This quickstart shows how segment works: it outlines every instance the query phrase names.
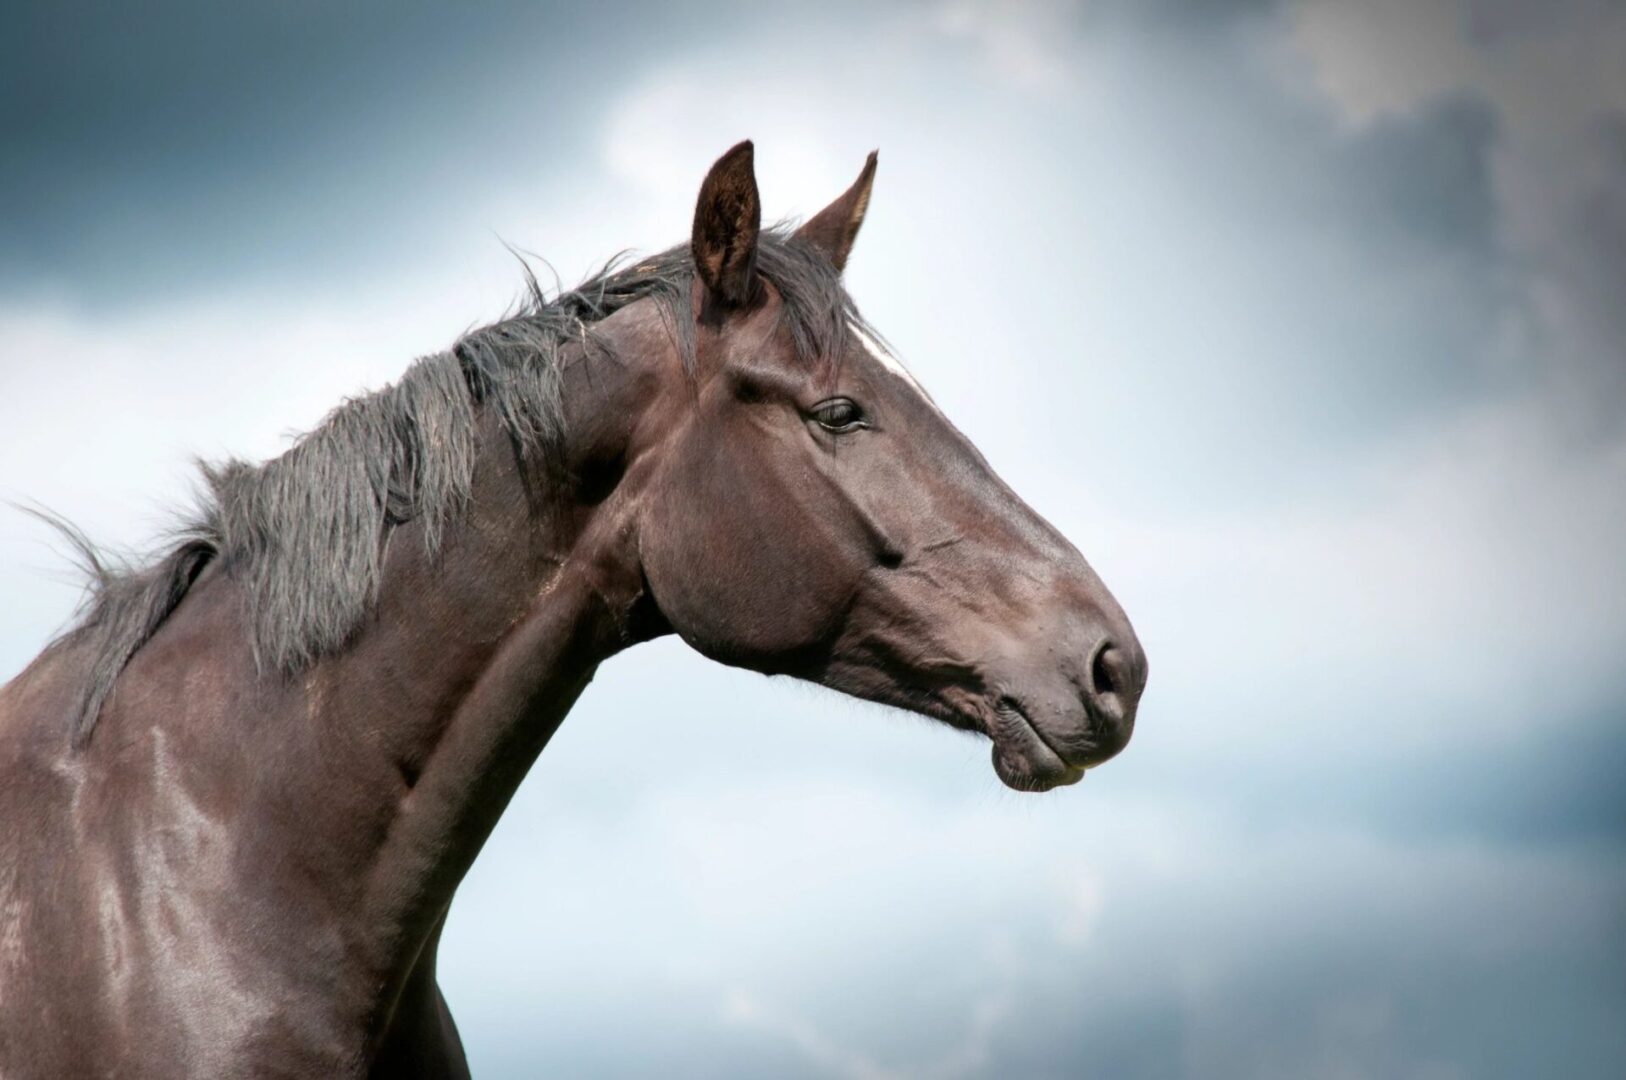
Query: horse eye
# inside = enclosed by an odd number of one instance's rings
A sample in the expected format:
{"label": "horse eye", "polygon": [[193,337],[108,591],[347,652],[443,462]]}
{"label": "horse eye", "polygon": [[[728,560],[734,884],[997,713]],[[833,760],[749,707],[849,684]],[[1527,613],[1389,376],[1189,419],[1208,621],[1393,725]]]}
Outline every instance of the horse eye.
{"label": "horse eye", "polygon": [[816,405],[811,411],[812,417],[822,426],[828,430],[839,433],[853,430],[863,425],[864,415],[858,405],[849,399],[843,398],[834,398]]}

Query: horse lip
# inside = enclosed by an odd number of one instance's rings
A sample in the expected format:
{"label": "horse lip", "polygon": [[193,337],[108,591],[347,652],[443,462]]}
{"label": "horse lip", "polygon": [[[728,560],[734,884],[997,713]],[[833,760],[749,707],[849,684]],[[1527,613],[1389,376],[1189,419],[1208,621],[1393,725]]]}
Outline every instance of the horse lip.
{"label": "horse lip", "polygon": [[[1048,739],[1015,697],[1004,695],[992,704],[995,712],[1008,716],[1014,715],[1019,721],[1030,750],[1036,747],[1049,759],[1040,764],[1043,774],[1033,773],[1027,778],[1035,790],[1046,790],[1075,783],[1083,777],[1086,768],[1070,763]],[[1001,740],[990,726],[989,737],[996,744],[996,753],[1008,739]],[[1031,759],[1032,755],[1024,752],[1023,757]]]}
{"label": "horse lip", "polygon": [[1027,733],[1058,763],[1064,767],[1068,764],[1056,747],[1050,743],[1019,702],[1014,698],[1008,696],[1001,699],[996,705],[996,709],[1014,715],[1020,719]]}

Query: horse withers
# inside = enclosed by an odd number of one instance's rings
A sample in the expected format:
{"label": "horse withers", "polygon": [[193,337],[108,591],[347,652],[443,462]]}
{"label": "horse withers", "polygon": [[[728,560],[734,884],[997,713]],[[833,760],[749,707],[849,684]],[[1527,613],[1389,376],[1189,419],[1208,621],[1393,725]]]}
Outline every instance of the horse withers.
{"label": "horse withers", "polygon": [[520,781],[604,658],[672,632],[709,658],[763,672],[796,676],[988,736],[997,775],[1010,787],[1036,792],[1075,782],[1129,741],[1147,662],[1123,612],[1075,548],[1004,485],[865,324],[840,280],[872,192],[874,154],[850,189],[798,229],[764,230],[748,141],[717,161],[700,190],[690,243],[547,297],[413,365],[396,385],[346,404],[275,461],[208,468],[206,500],[181,536],[139,569],[110,570],[82,543],[97,578],[81,621],[0,691],[0,1077],[465,1076],[463,1049],[434,977],[438,939],[453,892]]}

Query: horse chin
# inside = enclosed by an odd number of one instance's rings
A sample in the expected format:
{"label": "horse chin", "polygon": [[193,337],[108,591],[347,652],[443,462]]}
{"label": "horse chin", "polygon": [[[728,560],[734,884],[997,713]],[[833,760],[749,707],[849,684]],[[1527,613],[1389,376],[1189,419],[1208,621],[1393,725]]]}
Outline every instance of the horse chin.
{"label": "horse chin", "polygon": [[1016,749],[1004,747],[996,743],[992,751],[993,766],[997,776],[1007,786],[1017,791],[1032,792],[1043,792],[1075,784],[1084,777],[1086,770],[1082,767],[1065,764],[1048,751],[1037,759]]}
{"label": "horse chin", "polygon": [[1030,792],[1042,792],[1077,783],[1085,775],[1085,768],[1066,762],[1042,737],[1023,711],[1011,699],[1005,699],[995,710],[996,718],[989,732],[993,742],[992,761],[994,769],[1001,781],[1014,790]]}

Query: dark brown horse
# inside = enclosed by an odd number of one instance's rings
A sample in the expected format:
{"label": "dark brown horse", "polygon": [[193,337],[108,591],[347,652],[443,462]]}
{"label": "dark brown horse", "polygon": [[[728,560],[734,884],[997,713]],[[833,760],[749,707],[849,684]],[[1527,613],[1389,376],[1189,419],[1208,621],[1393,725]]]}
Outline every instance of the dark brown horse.
{"label": "dark brown horse", "polygon": [[1038,791],[1073,782],[1127,743],[1147,668],[1129,622],[1077,550],[1011,492],[868,331],[839,280],[871,195],[874,155],[852,188],[795,232],[762,231],[749,142],[720,158],[701,188],[690,244],[547,298],[413,366],[396,386],[345,405],[278,460],[209,470],[210,494],[188,531],[145,567],[110,569],[90,558],[99,578],[81,623],[0,691],[0,1077],[446,1076],[467,1073],[460,1042],[435,980],[437,941],[455,889],[520,781],[602,661],[628,646],[671,632],[720,662],[803,678],[989,736],[996,772],[1010,787]]}

